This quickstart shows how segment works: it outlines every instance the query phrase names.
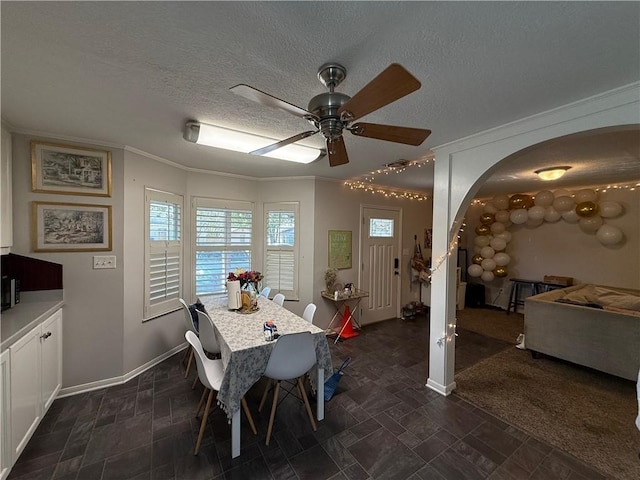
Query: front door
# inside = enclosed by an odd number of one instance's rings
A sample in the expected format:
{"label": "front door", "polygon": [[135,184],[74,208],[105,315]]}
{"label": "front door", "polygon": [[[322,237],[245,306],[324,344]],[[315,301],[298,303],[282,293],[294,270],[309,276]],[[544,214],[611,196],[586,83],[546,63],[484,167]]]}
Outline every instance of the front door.
{"label": "front door", "polygon": [[361,305],[361,323],[366,324],[397,317],[398,315],[399,277],[396,264],[398,258],[400,235],[400,210],[371,207],[362,207],[361,254],[362,263],[361,288],[369,292],[369,297],[362,300]]}

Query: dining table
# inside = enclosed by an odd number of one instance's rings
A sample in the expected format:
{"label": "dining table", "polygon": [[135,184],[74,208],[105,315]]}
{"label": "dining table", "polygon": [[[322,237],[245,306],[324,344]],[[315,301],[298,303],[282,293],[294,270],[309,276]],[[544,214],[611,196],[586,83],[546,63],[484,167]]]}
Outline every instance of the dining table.
{"label": "dining table", "polygon": [[317,363],[308,373],[312,390],[316,393],[317,405],[316,416],[319,421],[324,420],[324,379],[332,375],[333,369],[330,350],[324,331],[285,308],[262,296],[258,297],[257,308],[249,313],[238,310],[229,310],[227,296],[200,296],[201,301],[214,324],[217,339],[220,346],[224,373],[220,389],[217,395],[217,403],[226,413],[231,423],[231,454],[233,459],[240,455],[240,440],[241,400],[250,388],[263,376],[270,356],[277,339],[269,341],[265,338],[263,327],[266,321],[271,321],[276,325],[278,335],[283,335],[304,332],[311,332],[313,336]]}

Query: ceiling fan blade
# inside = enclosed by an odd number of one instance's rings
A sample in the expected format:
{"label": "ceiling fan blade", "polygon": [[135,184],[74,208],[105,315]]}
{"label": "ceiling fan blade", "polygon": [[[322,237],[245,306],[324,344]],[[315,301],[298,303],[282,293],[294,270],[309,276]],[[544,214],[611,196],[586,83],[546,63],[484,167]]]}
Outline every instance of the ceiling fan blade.
{"label": "ceiling fan blade", "polygon": [[417,79],[402,66],[394,63],[388,67],[358,92],[338,110],[338,113],[344,117],[346,121],[352,121],[362,117],[419,89],[421,84]]}
{"label": "ceiling fan blade", "polygon": [[313,131],[306,131],[275,143],[253,151],[249,154],[256,155],[264,155],[272,151],[283,147],[315,134],[319,131],[317,130]]}
{"label": "ceiling fan blade", "polygon": [[287,112],[301,118],[307,119],[312,118],[316,118],[316,116],[304,109],[261,91],[245,84],[240,84],[230,88],[231,91],[236,94],[252,101]]}
{"label": "ceiling fan blade", "polygon": [[417,146],[423,143],[426,138],[431,134],[431,130],[406,127],[394,126],[359,122],[350,127],[349,131],[355,135],[393,142]]}
{"label": "ceiling fan blade", "polygon": [[332,140],[327,140],[327,150],[329,158],[329,163],[331,167],[347,164],[349,161],[342,135],[337,138],[338,139]]}

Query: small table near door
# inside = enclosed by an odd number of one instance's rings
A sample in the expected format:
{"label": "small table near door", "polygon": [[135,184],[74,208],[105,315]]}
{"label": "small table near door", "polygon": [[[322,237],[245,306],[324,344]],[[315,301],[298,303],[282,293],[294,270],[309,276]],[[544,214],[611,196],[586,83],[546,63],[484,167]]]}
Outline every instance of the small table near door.
{"label": "small table near door", "polygon": [[[322,297],[332,302],[336,310],[330,322],[325,331],[327,335],[337,334],[334,344],[339,340],[348,322],[355,323],[356,328],[360,329],[361,325],[357,318],[354,314],[357,310],[362,299],[368,297],[369,293],[363,290],[355,289],[349,294],[339,294],[336,299],[335,294],[325,291],[320,292]],[[331,328],[335,320],[344,318],[347,306],[349,309],[349,313],[345,322],[337,328]]]}
{"label": "small table near door", "polygon": [[217,397],[218,403],[231,420],[232,440],[232,459],[240,455],[240,435],[241,399],[245,394],[263,375],[272,350],[277,341],[266,342],[263,332],[263,323],[268,320],[274,320],[280,335],[308,331],[313,335],[317,361],[317,369],[310,370],[309,375],[312,386],[317,392],[317,417],[319,421],[324,419],[324,383],[325,373],[330,376],[333,372],[330,350],[323,330],[264,297],[258,297],[258,311],[250,314],[244,314],[228,310],[226,296],[220,297],[200,297],[214,324],[221,349],[221,354],[224,370],[223,379]]}

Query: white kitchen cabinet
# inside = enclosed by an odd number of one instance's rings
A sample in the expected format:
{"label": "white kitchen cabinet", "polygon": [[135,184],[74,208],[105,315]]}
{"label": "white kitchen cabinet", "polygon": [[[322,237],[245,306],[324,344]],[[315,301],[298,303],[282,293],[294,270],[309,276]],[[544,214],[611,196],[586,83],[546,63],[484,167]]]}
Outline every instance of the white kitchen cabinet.
{"label": "white kitchen cabinet", "polygon": [[10,406],[10,359],[9,350],[7,350],[0,355],[0,480],[4,480],[8,476],[12,464],[12,460],[10,442],[11,423]]}
{"label": "white kitchen cabinet", "polygon": [[43,412],[47,411],[55,399],[61,387],[62,379],[62,310],[58,310],[48,319],[42,323],[41,332],[41,341],[42,353],[41,358],[42,404]]}
{"label": "white kitchen cabinet", "polygon": [[11,426],[11,454],[13,459],[17,459],[35,430],[42,417],[41,386],[41,348],[40,343],[41,327],[38,326],[10,347],[11,366],[10,370]]}
{"label": "white kitchen cabinet", "polygon": [[0,247],[2,247],[2,253],[8,253],[9,249],[12,245],[13,236],[12,219],[12,149],[11,134],[2,126],[1,131],[0,154]]}
{"label": "white kitchen cabinet", "polygon": [[9,376],[10,428],[4,428],[10,431],[10,460],[15,462],[30,439],[55,398],[61,386],[62,344],[62,311],[58,310],[9,347],[10,374]]}

